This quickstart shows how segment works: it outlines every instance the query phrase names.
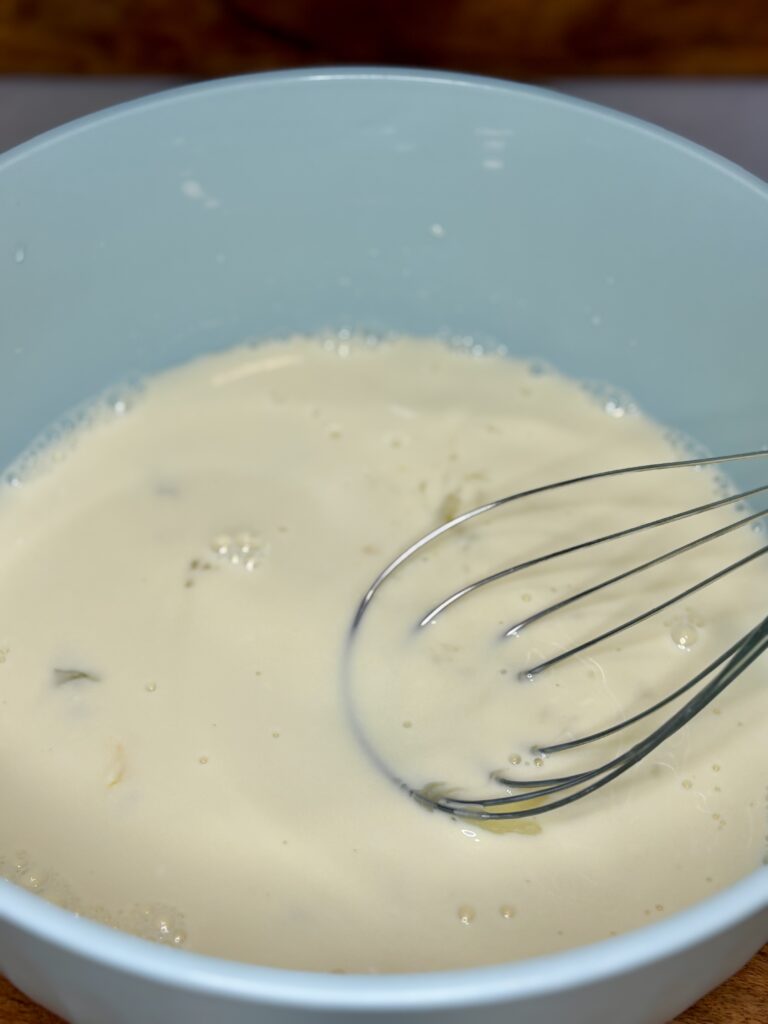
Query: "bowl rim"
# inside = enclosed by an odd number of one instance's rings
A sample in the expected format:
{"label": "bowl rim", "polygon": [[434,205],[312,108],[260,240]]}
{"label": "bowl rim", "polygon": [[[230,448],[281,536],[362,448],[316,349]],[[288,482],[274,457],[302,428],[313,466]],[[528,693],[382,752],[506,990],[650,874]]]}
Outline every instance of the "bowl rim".
{"label": "bowl rim", "polygon": [[438,86],[513,93],[545,105],[578,111],[649,137],[697,158],[702,162],[731,177],[768,201],[768,183],[728,158],[663,127],[592,101],[568,95],[553,88],[469,73],[394,66],[356,65],[334,66],[322,66],[247,73],[210,79],[162,89],[144,96],[118,103],[59,125],[0,153],[0,171],[54,144],[74,137],[106,123],[132,116],[147,108],[157,108],[216,93],[335,81],[372,81],[426,83]]}
{"label": "bowl rim", "polygon": [[[555,953],[496,965],[404,974],[338,975],[248,964],[162,947],[62,909],[8,881],[0,880],[0,919],[43,943],[123,975],[188,992],[308,1010],[432,1010],[518,1001],[585,987],[646,966],[703,943],[751,917],[768,911],[768,864],[712,896],[666,918],[612,938]],[[546,88],[470,74],[402,68],[354,67],[315,68],[247,74],[176,87],[110,107],[53,129],[0,155],[0,171],[80,134],[146,110],[225,92],[339,81],[421,82],[443,87],[509,92],[538,103],[561,107],[609,122],[691,155],[768,202],[768,185],[731,161],[662,128],[588,101],[573,98]]]}

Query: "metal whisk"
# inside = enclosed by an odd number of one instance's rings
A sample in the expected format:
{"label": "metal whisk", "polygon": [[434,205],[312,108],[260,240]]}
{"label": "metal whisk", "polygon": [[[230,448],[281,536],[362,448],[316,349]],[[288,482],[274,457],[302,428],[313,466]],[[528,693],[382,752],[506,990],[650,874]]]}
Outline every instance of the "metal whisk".
{"label": "metal whisk", "polygon": [[[610,727],[561,743],[533,748],[545,757],[596,742],[642,721],[690,691],[694,694],[661,724],[617,756],[589,770],[543,779],[525,780],[494,772],[490,779],[505,790],[504,795],[468,799],[417,789],[388,772],[411,796],[427,806],[457,817],[485,820],[526,818],[560,808],[593,793],[632,768],[703,710],[768,648],[768,616],[688,681],[652,705]],[[768,459],[768,449],[728,455],[625,467],[576,477],[513,494],[471,509],[429,532],[405,549],[377,576],[361,600],[351,624],[349,650],[353,645],[362,621],[378,590],[395,571],[437,538],[479,516],[530,497],[605,478],[757,459]],[[484,576],[454,592],[433,606],[417,624],[420,629],[434,622],[446,609],[491,583],[564,556],[752,498],[768,490],[768,483],[682,511],[555,550]],[[554,603],[510,626],[503,636],[517,636],[528,626],[596,593],[767,516],[768,509],[751,512],[729,524],[672,549]],[[531,680],[555,665],[633,627],[768,553],[767,543],[724,568],[604,632],[524,671],[520,678]]]}

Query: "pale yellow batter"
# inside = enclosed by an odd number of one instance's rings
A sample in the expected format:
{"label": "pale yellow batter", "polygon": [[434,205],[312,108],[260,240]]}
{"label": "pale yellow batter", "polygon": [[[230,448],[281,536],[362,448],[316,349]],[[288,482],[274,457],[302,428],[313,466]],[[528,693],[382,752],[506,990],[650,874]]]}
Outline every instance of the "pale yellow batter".
{"label": "pale yellow batter", "polygon": [[397,787],[366,753],[366,744],[393,774],[418,787],[437,782],[492,796],[494,770],[546,775],[604,758],[638,734],[537,765],[532,747],[608,724],[690,676],[766,613],[742,595],[767,593],[764,560],[616,640],[553,670],[531,685],[518,682],[518,671],[755,548],[757,536],[748,529],[505,642],[502,629],[550,600],[734,517],[729,510],[496,585],[456,606],[419,634],[412,627],[429,606],[477,576],[548,548],[711,499],[718,491],[712,473],[685,471],[659,483],[641,478],[516,508],[448,536],[383,586],[357,641],[347,687],[341,670],[350,617],[373,577],[403,547],[436,524],[483,501],[575,473],[680,456],[661,429],[628,408],[598,400],[575,384],[499,356],[477,356],[431,341],[363,342],[295,339],[211,356],[153,379],[126,404],[92,413],[89,424],[20,467],[0,495],[0,862],[3,874],[67,907],[157,940],[220,956],[287,967],[352,972],[418,970],[492,963],[572,946],[645,924],[703,897],[758,867],[766,851],[768,666],[759,663],[682,733],[616,784],[571,808],[530,820],[523,831],[501,835],[423,808]]}

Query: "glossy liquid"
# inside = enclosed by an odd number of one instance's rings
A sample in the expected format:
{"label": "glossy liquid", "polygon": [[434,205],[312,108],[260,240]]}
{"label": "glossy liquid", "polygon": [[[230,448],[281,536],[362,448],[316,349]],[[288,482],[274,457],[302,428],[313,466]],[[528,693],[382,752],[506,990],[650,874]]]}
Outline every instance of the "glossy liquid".
{"label": "glossy liquid", "polygon": [[[487,589],[415,635],[412,625],[432,603],[480,573],[594,532],[709,500],[719,485],[709,472],[678,473],[660,488],[647,478],[517,509],[451,536],[383,588],[360,640],[349,680],[341,672],[351,614],[375,574],[410,541],[455,513],[504,494],[581,472],[680,455],[659,426],[613,402],[609,408],[575,383],[499,356],[474,357],[430,340],[334,344],[295,339],[213,355],[155,378],[118,414],[95,412],[89,424],[14,470],[19,480],[0,494],[0,852],[3,874],[69,908],[165,943],[255,963],[331,971],[413,971],[498,962],[572,946],[631,929],[694,902],[758,867],[766,851],[768,677],[759,663],[711,708],[640,767],[589,801],[530,821],[522,833],[501,834],[424,809],[398,789],[368,754],[366,742],[392,773],[416,786],[438,783],[488,793],[498,768],[535,775],[583,763],[574,755],[539,765],[533,747],[625,716],[708,661],[757,620],[743,594],[765,592],[766,570],[759,562],[633,632],[558,667],[530,686],[518,682],[519,671],[643,602],[651,601],[755,547],[755,534],[744,530],[605,598],[501,643],[501,626],[578,586],[704,529],[701,521]],[[711,530],[734,518],[726,509],[707,519]]]}

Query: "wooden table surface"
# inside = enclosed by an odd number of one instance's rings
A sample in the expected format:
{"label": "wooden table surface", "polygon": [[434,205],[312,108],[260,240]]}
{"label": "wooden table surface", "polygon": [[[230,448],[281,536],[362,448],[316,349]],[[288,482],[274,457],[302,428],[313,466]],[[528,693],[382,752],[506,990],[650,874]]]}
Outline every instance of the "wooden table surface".
{"label": "wooden table surface", "polygon": [[[672,1024],[765,1024],[768,1020],[768,944],[741,972],[679,1016]],[[0,976],[0,1024],[62,1024],[59,1018],[35,1005]],[[102,1024],[112,1024],[108,1020]]]}
{"label": "wooden table surface", "polygon": [[407,0],[195,0],[0,0],[0,72],[163,73],[210,76],[290,66],[340,63],[414,65],[469,71],[519,78],[577,74],[768,74],[768,8],[763,0],[589,0],[445,0],[417,3]]}

